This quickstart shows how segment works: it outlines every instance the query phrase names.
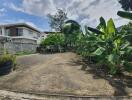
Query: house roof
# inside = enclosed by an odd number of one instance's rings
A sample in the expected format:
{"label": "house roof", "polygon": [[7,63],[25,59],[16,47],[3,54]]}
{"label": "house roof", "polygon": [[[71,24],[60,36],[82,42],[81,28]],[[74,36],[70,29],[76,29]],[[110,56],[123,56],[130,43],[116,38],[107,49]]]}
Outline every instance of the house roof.
{"label": "house roof", "polygon": [[13,27],[11,26],[16,27],[26,27],[31,29],[39,33],[41,33],[38,29],[29,25],[25,23],[17,23],[13,24],[8,24],[0,25],[0,27]]}

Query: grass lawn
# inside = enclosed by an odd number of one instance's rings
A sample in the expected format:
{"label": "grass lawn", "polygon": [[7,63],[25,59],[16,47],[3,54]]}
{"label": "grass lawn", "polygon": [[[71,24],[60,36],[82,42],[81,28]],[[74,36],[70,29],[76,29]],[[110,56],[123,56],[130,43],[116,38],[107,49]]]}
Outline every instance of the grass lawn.
{"label": "grass lawn", "polygon": [[19,52],[14,55],[19,56],[27,55],[34,54],[36,53],[28,52]]}

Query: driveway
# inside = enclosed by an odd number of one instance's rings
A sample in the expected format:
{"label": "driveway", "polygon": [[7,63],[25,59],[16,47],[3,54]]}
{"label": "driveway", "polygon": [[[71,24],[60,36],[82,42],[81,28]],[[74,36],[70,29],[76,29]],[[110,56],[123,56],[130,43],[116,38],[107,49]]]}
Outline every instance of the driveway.
{"label": "driveway", "polygon": [[51,54],[45,55],[37,54],[19,57],[17,59],[18,64],[16,70],[8,75],[0,77],[0,89],[9,90],[13,90],[28,93],[28,92],[33,93],[49,93],[66,94],[85,95],[113,95],[115,91],[114,92],[114,88],[110,85],[108,81],[101,78],[94,78],[92,73],[89,73],[85,71],[81,70],[82,69],[82,65],[77,63],[75,63],[79,61],[80,57],[73,53],[62,53],[58,54]]}

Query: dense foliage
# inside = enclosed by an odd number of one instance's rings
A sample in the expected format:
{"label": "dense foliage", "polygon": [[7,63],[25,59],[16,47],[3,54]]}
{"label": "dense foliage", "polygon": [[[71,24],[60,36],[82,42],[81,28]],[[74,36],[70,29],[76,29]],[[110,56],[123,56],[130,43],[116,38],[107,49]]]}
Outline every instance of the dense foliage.
{"label": "dense foliage", "polygon": [[63,25],[62,33],[63,32],[65,36],[65,43],[66,49],[73,49],[71,50],[75,49],[76,43],[81,32],[81,27],[77,22],[72,20],[67,20],[69,21],[66,21]]}
{"label": "dense foliage", "polygon": [[[94,30],[91,29],[93,28],[87,28],[95,34],[90,35],[91,38],[93,38],[92,42],[91,40],[92,43],[93,39],[96,44],[94,45],[95,51],[94,49],[92,53],[91,51],[91,56],[95,56],[96,57],[96,61],[100,63],[102,64],[100,65],[104,65],[107,66],[110,70],[110,74],[116,74],[116,73],[121,71],[123,67],[127,67],[126,64],[127,63],[128,63],[127,59],[125,59],[126,54],[127,55],[130,55],[132,53],[132,49],[130,42],[125,38],[128,37],[128,34],[126,33],[127,34],[123,33],[119,33],[116,29],[113,21],[111,18],[107,23],[107,25],[105,21],[101,16],[100,20],[100,24],[96,27],[98,28]],[[104,63],[105,61],[105,65]]]}
{"label": "dense foliage", "polygon": [[53,34],[49,34],[46,39],[44,39],[42,40],[40,45],[42,49],[43,48],[45,51],[46,52],[61,52],[61,51],[64,47],[64,34],[60,33],[55,33]]}
{"label": "dense foliage", "polygon": [[123,25],[121,28],[120,32],[123,34],[124,32],[124,34],[128,34],[127,38],[126,36],[127,40],[131,43],[132,46],[132,23],[130,21],[127,25]]}

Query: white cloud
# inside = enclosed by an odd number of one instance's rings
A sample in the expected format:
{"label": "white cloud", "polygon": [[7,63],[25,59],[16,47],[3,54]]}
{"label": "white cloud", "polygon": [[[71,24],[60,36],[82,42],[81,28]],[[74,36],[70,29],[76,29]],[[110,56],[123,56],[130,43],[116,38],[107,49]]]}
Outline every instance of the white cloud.
{"label": "white cloud", "polygon": [[16,11],[24,12],[24,9],[22,8],[17,7],[17,6],[12,3],[8,4],[4,4],[7,6],[8,6]]}
{"label": "white cloud", "polygon": [[[98,22],[99,17],[103,16],[107,21],[109,18],[113,18],[118,26],[122,25],[123,24],[129,22],[121,18],[120,19],[119,18],[117,15],[117,11],[121,9],[121,7],[117,0],[23,0],[22,5],[21,3],[20,7],[19,7],[13,4],[10,4],[10,7],[15,10],[18,11],[24,12],[30,14],[43,17],[47,16],[48,13],[55,13],[57,8],[59,8],[64,9],[67,13],[69,18],[72,19],[79,21],[83,25],[87,24],[88,25],[92,26],[96,26]],[[115,20],[117,19],[119,19],[119,20]]]}
{"label": "white cloud", "polygon": [[5,8],[1,8],[0,11],[1,12],[5,12]]}
{"label": "white cloud", "polygon": [[1,8],[0,11],[0,16],[3,16],[6,11],[6,9],[5,8]]}

